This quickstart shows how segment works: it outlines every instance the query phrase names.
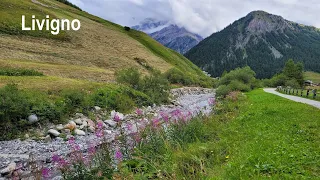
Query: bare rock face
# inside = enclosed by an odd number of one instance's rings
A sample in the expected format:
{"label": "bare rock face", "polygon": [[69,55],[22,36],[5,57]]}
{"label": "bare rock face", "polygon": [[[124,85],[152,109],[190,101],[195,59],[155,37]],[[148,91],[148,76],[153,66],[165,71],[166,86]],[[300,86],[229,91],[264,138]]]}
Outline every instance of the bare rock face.
{"label": "bare rock face", "polygon": [[254,34],[263,34],[267,32],[278,31],[283,32],[284,29],[294,29],[291,23],[280,16],[273,15],[263,11],[254,11],[249,14],[248,15],[246,18],[251,19],[250,22],[247,27],[246,30]]}

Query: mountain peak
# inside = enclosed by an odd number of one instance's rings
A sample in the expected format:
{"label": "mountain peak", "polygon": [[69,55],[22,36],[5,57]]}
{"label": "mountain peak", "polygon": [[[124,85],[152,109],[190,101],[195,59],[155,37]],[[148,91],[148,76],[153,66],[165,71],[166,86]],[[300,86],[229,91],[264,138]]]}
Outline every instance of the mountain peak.
{"label": "mountain peak", "polygon": [[250,32],[254,34],[263,34],[267,32],[278,31],[276,32],[281,31],[281,32],[285,29],[293,29],[293,27],[290,21],[285,20],[283,17],[276,15],[271,14],[267,12],[259,10],[260,11],[253,11],[248,14],[243,20],[245,20],[240,24],[244,24],[244,26],[243,26],[247,32]]}
{"label": "mountain peak", "polygon": [[151,18],[147,18],[140,23],[140,25],[134,26],[131,28],[142,31],[150,35],[151,37],[159,42],[165,46],[178,52],[182,54],[186,53],[189,50],[196,45],[203,39],[200,35],[193,33],[190,32],[186,29],[168,21],[159,21],[155,19]]}

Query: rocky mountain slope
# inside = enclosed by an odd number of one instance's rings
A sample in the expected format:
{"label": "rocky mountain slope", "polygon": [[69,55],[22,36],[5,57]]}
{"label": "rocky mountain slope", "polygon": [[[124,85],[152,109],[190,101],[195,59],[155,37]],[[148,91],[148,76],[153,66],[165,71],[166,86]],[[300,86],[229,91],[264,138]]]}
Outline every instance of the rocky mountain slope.
{"label": "rocky mountain slope", "polygon": [[287,60],[291,58],[297,61],[301,61],[305,64],[305,69],[317,72],[320,72],[320,30],[314,27],[307,26],[286,20],[280,16],[273,15],[263,11],[255,11],[250,13],[246,16],[236,21],[221,31],[213,34],[201,42],[187,53],[186,56],[197,65],[214,76],[220,76],[225,70],[228,71],[237,67],[248,65],[257,73],[257,77],[262,78],[266,78],[270,77],[281,70]]}
{"label": "rocky mountain slope", "polygon": [[[70,86],[74,83],[77,87],[87,81],[94,82],[110,82],[114,81],[114,73],[120,69],[131,67],[135,67],[144,73],[149,73],[150,66],[163,72],[175,67],[188,74],[197,78],[205,77],[201,70],[187,59],[179,54],[163,46],[144,33],[134,30],[126,31],[123,27],[57,1],[49,0],[2,0],[0,6],[0,68],[6,67],[13,68],[24,68],[33,69],[44,73],[45,77],[41,78],[21,77],[0,77],[0,86],[10,83],[15,83],[27,86],[32,85],[32,88],[43,88],[48,89],[60,86]],[[26,15],[26,25],[30,27],[32,14],[42,21],[48,14],[51,19],[61,19],[66,18],[71,20],[78,19],[82,22],[80,31],[61,31],[59,35],[54,36],[48,31],[22,31],[22,26],[21,21],[22,15]]]}
{"label": "rocky mountain slope", "polygon": [[134,26],[131,28],[142,31],[149,34],[152,38],[156,40],[165,46],[178,52],[181,54],[184,54],[197,44],[203,39],[200,35],[193,33],[190,32],[183,27],[180,27],[167,21],[158,21],[154,19],[148,18],[140,23],[140,25]]}

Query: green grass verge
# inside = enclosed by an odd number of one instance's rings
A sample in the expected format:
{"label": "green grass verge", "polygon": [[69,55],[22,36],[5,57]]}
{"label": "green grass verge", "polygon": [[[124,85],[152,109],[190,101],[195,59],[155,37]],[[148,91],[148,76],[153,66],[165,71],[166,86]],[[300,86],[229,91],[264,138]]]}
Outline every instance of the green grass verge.
{"label": "green grass verge", "polygon": [[292,179],[317,178],[320,174],[320,156],[319,152],[320,136],[319,130],[320,128],[320,110],[308,105],[298,103],[270,94],[265,93],[261,90],[256,90],[247,94],[248,98],[247,106],[240,106],[240,115],[236,118],[224,128],[221,134],[221,140],[228,144],[229,160],[222,168],[224,173],[220,176],[229,179],[236,179],[240,178],[247,179]]}

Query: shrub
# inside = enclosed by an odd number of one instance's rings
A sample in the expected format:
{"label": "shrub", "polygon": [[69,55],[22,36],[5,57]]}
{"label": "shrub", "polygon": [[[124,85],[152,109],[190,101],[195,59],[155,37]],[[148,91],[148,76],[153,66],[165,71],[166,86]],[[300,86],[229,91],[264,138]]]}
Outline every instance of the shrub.
{"label": "shrub", "polygon": [[[133,68],[128,68],[130,69],[125,69],[120,71],[116,73],[116,78],[117,82],[127,85],[128,85],[134,89],[142,92],[148,96],[149,96],[152,103],[161,104],[159,103],[164,103],[168,101],[169,93],[168,94],[169,87],[169,83],[168,81],[160,71],[152,70],[150,75],[144,76],[146,77],[141,78],[141,75],[137,69]],[[138,103],[141,104],[141,101]]]}
{"label": "shrub", "polygon": [[83,107],[84,107],[85,101],[86,93],[80,90],[76,90],[72,89],[73,90],[64,90],[61,94],[62,98],[63,97],[65,104],[65,109],[68,113],[68,111],[72,111],[72,112]]}
{"label": "shrub", "polygon": [[219,84],[218,82],[219,86],[217,89],[217,93],[216,91],[218,97],[224,97],[232,91],[240,91],[247,92],[254,88],[258,87],[260,86],[260,82],[255,78],[255,72],[252,70],[248,66],[243,68],[238,68],[229,72],[230,73],[225,73],[223,77],[220,79]]}
{"label": "shrub", "polygon": [[169,83],[167,79],[159,72],[161,71],[155,71],[149,76],[144,77],[142,81],[141,82],[141,86],[139,87],[139,91],[140,90],[150,97],[153,102],[157,104],[163,103],[167,103],[168,102],[169,92]]}
{"label": "shrub", "polygon": [[233,80],[237,80],[244,83],[245,84],[251,84],[255,79],[255,72],[248,66],[247,66],[243,68],[238,68],[234,70],[233,70],[226,74],[220,79],[219,84],[220,85],[227,85]]}
{"label": "shrub", "polygon": [[240,91],[247,92],[251,90],[251,87],[250,86],[245,84],[242,82],[238,80],[232,80],[228,86],[230,90],[231,89],[233,91]]}
{"label": "shrub", "polygon": [[3,76],[44,76],[43,73],[33,70],[27,69],[23,69],[7,68],[1,68],[0,71],[0,75]]}
{"label": "shrub", "polygon": [[288,86],[294,88],[300,88],[301,87],[299,83],[296,79],[291,79],[285,82],[285,86]]}
{"label": "shrub", "polygon": [[130,27],[124,26],[124,28],[126,31],[130,31],[132,29]]}
{"label": "shrub", "polygon": [[171,68],[173,69],[169,69],[165,74],[166,79],[167,78],[170,83],[174,84],[191,85],[195,83],[193,79],[192,78],[188,76],[184,73],[176,68]]}
{"label": "shrub", "polygon": [[279,74],[274,76],[271,78],[271,86],[275,87],[280,86],[284,86],[288,78],[283,74]]}
{"label": "shrub", "polygon": [[216,96],[219,97],[225,97],[232,91],[230,87],[225,85],[221,85],[217,88],[216,92]]}
{"label": "shrub", "polygon": [[141,75],[139,71],[135,68],[131,68],[127,69],[124,69],[117,72],[116,73],[116,81],[120,83],[125,84],[133,88],[133,89],[137,89],[139,88],[139,84],[141,80]]}

